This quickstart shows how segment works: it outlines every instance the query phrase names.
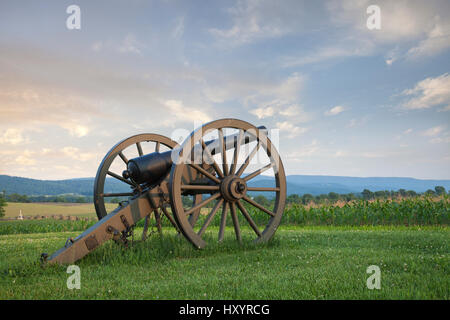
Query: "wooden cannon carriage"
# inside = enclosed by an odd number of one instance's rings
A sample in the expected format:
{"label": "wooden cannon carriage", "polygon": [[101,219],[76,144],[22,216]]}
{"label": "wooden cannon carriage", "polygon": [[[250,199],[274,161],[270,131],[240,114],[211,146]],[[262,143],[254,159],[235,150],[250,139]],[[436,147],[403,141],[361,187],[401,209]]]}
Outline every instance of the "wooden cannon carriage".
{"label": "wooden cannon carriage", "polygon": [[[47,263],[72,263],[80,259],[106,241],[113,239],[126,244],[137,222],[145,218],[144,229],[142,239],[146,239],[152,213],[158,230],[161,231],[161,219],[166,219],[197,248],[203,248],[211,237],[205,237],[205,233],[216,215],[220,212],[220,221],[217,238],[219,242],[223,240],[227,222],[231,220],[237,241],[241,241],[241,228],[238,217],[239,212],[253,231],[257,242],[265,242],[272,238],[281,221],[286,199],[286,180],[283,166],[278,152],[268,137],[265,127],[256,127],[247,122],[235,119],[222,119],[207,123],[190,134],[181,145],[165,136],[154,134],[140,134],[125,139],[114,146],[106,155],[100,165],[95,179],[94,192],[94,204],[99,221],[75,238],[69,238],[63,247],[50,256],[44,253],[40,258]],[[109,192],[106,187],[110,179],[119,181],[128,187],[128,192]],[[122,199],[117,208],[109,212],[104,201],[109,198]],[[265,194],[272,200],[268,206],[255,201],[253,196],[261,192]],[[133,151],[137,154],[133,159],[129,156]],[[258,214],[258,224],[254,220],[254,214]],[[226,219],[229,213],[232,219]],[[199,219],[200,215],[204,215],[204,219]]]}

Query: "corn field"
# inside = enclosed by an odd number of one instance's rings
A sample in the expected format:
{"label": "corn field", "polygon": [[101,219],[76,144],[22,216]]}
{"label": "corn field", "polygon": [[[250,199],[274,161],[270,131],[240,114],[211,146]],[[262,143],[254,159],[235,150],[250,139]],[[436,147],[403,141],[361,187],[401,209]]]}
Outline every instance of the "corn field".
{"label": "corn field", "polygon": [[[304,206],[297,203],[287,207],[283,216],[282,225],[314,226],[314,225],[349,226],[374,225],[402,225],[406,226],[415,225],[437,225],[448,226],[450,221],[450,200],[448,195],[438,199],[434,198],[421,198],[397,200],[377,200],[373,201],[361,200],[354,201],[339,205],[328,204],[317,206]],[[60,232],[69,231],[83,231],[93,225],[96,221],[63,221],[47,219],[45,220],[13,221],[0,222],[0,235],[14,234]],[[260,211],[251,206],[246,206],[255,223],[262,226],[266,224],[268,220],[267,214]],[[220,211],[210,225],[220,226]],[[247,226],[247,222],[242,215],[238,214],[239,221],[242,226]],[[172,227],[167,219],[163,219],[161,224],[165,227]],[[199,227],[203,224],[206,214],[202,214],[198,222]],[[229,213],[227,224],[231,227],[232,223]],[[136,226],[143,227],[143,219]]]}
{"label": "corn field", "polygon": [[448,225],[450,221],[450,202],[447,196],[438,200],[431,198],[404,199],[399,201],[387,200],[381,200],[369,201],[361,200],[347,203],[343,206],[325,205],[314,207],[307,207],[295,204],[286,210],[283,219],[284,224],[305,225],[351,225],[349,226],[365,225]]}

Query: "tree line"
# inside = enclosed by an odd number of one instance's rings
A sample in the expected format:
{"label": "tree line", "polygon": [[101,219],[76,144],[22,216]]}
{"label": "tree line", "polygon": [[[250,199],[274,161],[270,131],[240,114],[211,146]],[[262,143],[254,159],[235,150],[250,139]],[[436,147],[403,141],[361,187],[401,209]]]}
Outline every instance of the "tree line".
{"label": "tree line", "polygon": [[93,202],[93,196],[69,195],[65,195],[43,196],[44,195],[36,196],[31,196],[15,193],[10,194],[3,194],[3,198],[8,202],[32,203],[35,202],[51,202],[74,203],[88,203]]}
{"label": "tree line", "polygon": [[[361,199],[366,200],[386,199],[413,198],[419,196],[441,196],[448,193],[443,186],[437,186],[433,189],[429,189],[422,193],[418,193],[412,190],[399,189],[399,190],[372,191],[365,189],[360,193],[356,193],[340,194],[333,192],[318,195],[306,194],[301,195],[295,194],[289,195],[286,200],[287,204],[321,204],[334,203],[338,201],[349,201]],[[0,217],[4,216],[5,208],[8,202],[18,202],[22,203],[39,202],[80,203],[93,203],[93,196],[68,195],[46,196],[28,196],[15,193],[7,194],[4,191],[0,193]],[[275,200],[267,198],[263,195],[256,195],[253,200],[265,206],[269,206]],[[183,196],[183,201],[185,205],[192,205],[192,200]],[[108,201],[113,203],[117,203],[125,199],[117,198],[113,198]]]}
{"label": "tree line", "polygon": [[[389,199],[412,198],[420,196],[441,196],[448,193],[443,186],[437,186],[433,189],[429,189],[422,193],[415,192],[414,190],[410,190],[400,189],[396,191],[392,190],[376,191],[372,191],[365,189],[360,193],[354,193],[340,194],[333,192],[326,194],[315,195],[309,194],[302,194],[304,195],[293,194],[289,195],[286,200],[287,204],[293,204],[293,203],[306,205],[311,203],[316,204],[336,203],[338,201],[348,202],[354,200],[374,200],[378,199],[383,200]],[[254,199],[262,205],[268,204],[272,201],[262,195],[258,195]],[[450,190],[448,194],[450,195]]]}
{"label": "tree line", "polygon": [[7,205],[6,200],[4,196],[4,193],[0,193],[0,217],[3,217],[5,214],[5,206]]}

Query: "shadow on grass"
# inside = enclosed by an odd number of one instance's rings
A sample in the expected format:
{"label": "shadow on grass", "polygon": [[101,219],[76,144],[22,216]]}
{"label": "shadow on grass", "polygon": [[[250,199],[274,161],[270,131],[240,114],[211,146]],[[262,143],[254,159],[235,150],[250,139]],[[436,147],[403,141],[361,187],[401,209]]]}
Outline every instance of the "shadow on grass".
{"label": "shadow on grass", "polygon": [[131,265],[148,264],[155,263],[162,264],[170,262],[174,260],[204,258],[209,258],[217,255],[238,254],[245,252],[260,250],[279,246],[280,242],[275,238],[266,243],[255,243],[253,238],[250,233],[242,235],[242,243],[240,244],[232,237],[225,237],[223,241],[219,243],[215,237],[206,234],[204,239],[208,244],[204,249],[197,249],[182,236],[171,234],[154,235],[145,241],[133,241],[126,249],[123,245],[112,242],[107,243],[90,254],[80,261],[80,266],[99,265],[115,265],[120,264]]}
{"label": "shadow on grass", "polygon": [[[242,244],[238,243],[233,235],[225,236],[224,240],[219,243],[215,235],[210,234],[206,234],[204,238],[208,245],[203,249],[197,249],[188,241],[184,237],[173,232],[164,234],[154,234],[145,241],[137,240],[129,241],[128,248],[120,243],[118,244],[110,240],[80,260],[75,263],[81,267],[98,267],[128,265],[142,265],[144,266],[156,264],[161,265],[184,259],[197,259],[208,258],[220,255],[238,255],[259,250],[263,250],[269,248],[279,247],[280,242],[276,237],[266,243],[255,243],[254,238],[250,231],[244,230],[242,234]],[[25,256],[16,260],[0,270],[0,275],[11,278],[34,277],[65,273],[67,266],[43,264],[39,261],[38,254],[36,251],[36,260],[30,263],[30,257]]]}

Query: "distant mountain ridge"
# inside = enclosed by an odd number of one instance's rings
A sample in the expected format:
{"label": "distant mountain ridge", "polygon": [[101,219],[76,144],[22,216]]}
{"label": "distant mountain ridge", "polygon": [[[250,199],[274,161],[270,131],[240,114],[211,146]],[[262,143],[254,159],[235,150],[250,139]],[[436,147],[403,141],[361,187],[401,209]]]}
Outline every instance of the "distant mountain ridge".
{"label": "distant mountain ridge", "polygon": [[[434,189],[435,186],[442,186],[449,190],[450,188],[450,180],[425,180],[410,178],[382,177],[356,177],[334,176],[302,175],[287,175],[287,186],[288,194],[301,194],[309,193],[313,195],[326,194],[330,192],[343,193],[358,193],[366,189],[373,191],[406,189],[418,192],[424,192],[429,189]],[[75,194],[87,196],[92,196],[93,190],[94,178],[82,178],[62,180],[41,180],[19,177],[4,175],[0,175],[0,192],[4,190],[9,194],[14,193],[29,195],[48,195]],[[113,178],[109,178],[106,192],[125,192],[129,190],[129,187],[123,183]],[[257,180],[259,186],[269,186],[273,185],[273,179],[269,179],[264,176],[259,176],[251,180],[253,185]]]}
{"label": "distant mountain ridge", "polygon": [[[307,193],[314,195],[322,194],[332,192],[341,193],[358,193],[366,189],[373,191],[394,190],[396,191],[400,189],[411,190],[418,192],[424,192],[437,186],[443,186],[446,190],[450,190],[450,180],[442,180],[420,179],[400,177],[358,177],[336,176],[306,175],[289,175],[287,178],[287,184],[288,194],[296,193],[301,195]],[[262,180],[265,178],[259,175],[258,179]]]}

